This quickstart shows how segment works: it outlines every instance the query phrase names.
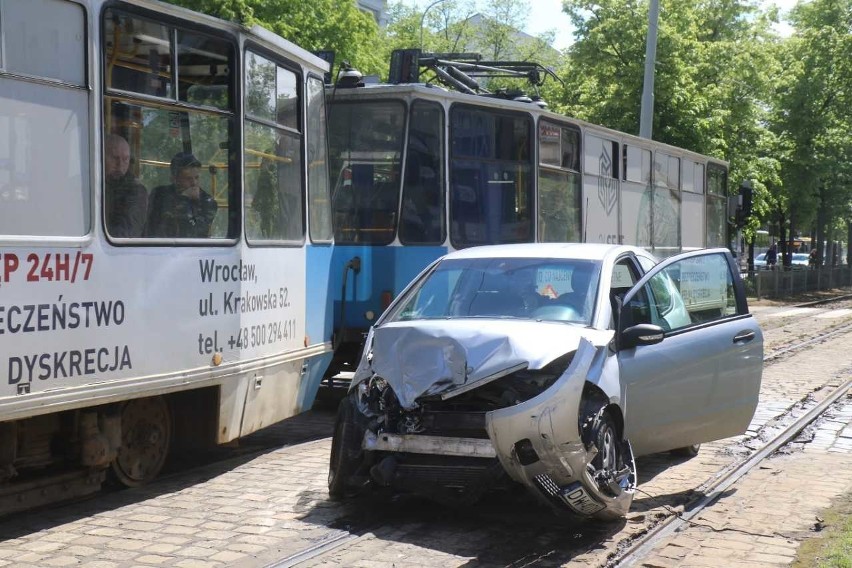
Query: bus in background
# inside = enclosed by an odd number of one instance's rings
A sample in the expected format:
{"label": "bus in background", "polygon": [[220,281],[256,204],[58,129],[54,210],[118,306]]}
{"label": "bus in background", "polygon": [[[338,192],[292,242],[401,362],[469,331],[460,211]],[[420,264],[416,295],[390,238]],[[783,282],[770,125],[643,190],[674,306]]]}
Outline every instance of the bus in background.
{"label": "bus in background", "polygon": [[97,490],[107,475],[128,487],[145,483],[157,476],[170,450],[228,442],[310,408],[331,355],[331,316],[326,299],[332,240],[323,83],[326,62],[260,27],[250,29],[152,0],[4,0],[0,5],[0,338],[0,361],[6,378],[0,392],[0,513]]}
{"label": "bus in background", "polygon": [[728,199],[728,164],[712,158],[549,112],[540,102],[522,93],[488,92],[478,80],[484,76],[528,76],[536,88],[550,72],[536,64],[485,62],[475,57],[451,60],[406,49],[393,54],[390,84],[364,84],[352,70],[346,70],[336,85],[328,86],[330,167],[335,245],[331,274],[334,297],[335,356],[328,375],[354,370],[365,332],[402,288],[432,260],[448,251],[478,245],[529,242],[592,242],[640,245],[660,256],[703,247],[729,246]]}

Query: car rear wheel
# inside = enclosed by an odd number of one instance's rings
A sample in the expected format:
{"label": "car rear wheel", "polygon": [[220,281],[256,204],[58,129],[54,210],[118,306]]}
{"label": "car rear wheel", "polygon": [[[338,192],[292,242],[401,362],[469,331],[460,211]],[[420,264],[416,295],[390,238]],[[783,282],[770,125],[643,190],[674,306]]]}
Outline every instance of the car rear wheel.
{"label": "car rear wheel", "polygon": [[351,395],[340,400],[331,447],[328,480],[328,488],[330,497],[337,499],[343,498],[346,494],[347,481],[356,470],[358,466],[361,452],[361,441],[358,435],[355,414],[354,401]]}
{"label": "car rear wheel", "polygon": [[678,448],[670,450],[670,454],[674,456],[690,458],[698,455],[701,444],[694,444],[689,446]]}

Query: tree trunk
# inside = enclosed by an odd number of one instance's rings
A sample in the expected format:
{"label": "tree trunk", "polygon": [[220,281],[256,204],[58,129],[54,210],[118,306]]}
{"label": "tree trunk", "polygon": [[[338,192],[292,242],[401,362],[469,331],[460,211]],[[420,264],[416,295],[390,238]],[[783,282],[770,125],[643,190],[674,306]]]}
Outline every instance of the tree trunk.
{"label": "tree trunk", "polygon": [[[790,244],[795,233],[795,210],[791,207],[789,223],[789,234],[782,225],[781,242],[781,250],[779,254],[781,255],[781,260],[780,264],[785,268],[790,266],[791,258]],[[782,224],[784,220],[782,216]]]}
{"label": "tree trunk", "polygon": [[824,248],[826,239],[825,227],[826,223],[825,189],[824,185],[821,185],[818,192],[818,198],[819,200],[817,212],[816,242],[817,252],[817,268],[823,266],[826,252]]}
{"label": "tree trunk", "polygon": [[847,265],[852,264],[852,256],[851,252],[850,247],[852,247],[852,221],[847,221]]}

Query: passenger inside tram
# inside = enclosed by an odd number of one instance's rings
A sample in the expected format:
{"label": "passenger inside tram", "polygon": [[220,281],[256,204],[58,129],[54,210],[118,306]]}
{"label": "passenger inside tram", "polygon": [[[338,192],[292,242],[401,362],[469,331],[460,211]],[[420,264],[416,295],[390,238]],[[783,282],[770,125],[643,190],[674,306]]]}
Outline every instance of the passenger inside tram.
{"label": "passenger inside tram", "polygon": [[148,191],[130,170],[130,146],[123,136],[115,134],[108,134],[105,139],[104,153],[105,157],[105,206],[106,226],[109,234],[114,237],[125,238],[141,237],[144,231],[148,209]]}
{"label": "passenger inside tram", "polygon": [[179,152],[171,160],[170,168],[172,184],[156,187],[151,194],[146,232],[146,236],[172,238],[207,238],[210,234],[210,228],[218,209],[216,201],[205,191],[201,189],[199,181],[202,163],[191,152]]}

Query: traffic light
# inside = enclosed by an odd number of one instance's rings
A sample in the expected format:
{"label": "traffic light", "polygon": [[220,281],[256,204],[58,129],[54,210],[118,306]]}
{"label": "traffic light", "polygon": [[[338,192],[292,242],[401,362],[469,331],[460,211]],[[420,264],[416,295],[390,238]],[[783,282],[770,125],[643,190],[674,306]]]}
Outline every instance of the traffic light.
{"label": "traffic light", "polygon": [[736,213],[736,223],[738,227],[743,227],[752,213],[753,197],[753,188],[750,180],[744,180],[739,187],[738,206]]}

